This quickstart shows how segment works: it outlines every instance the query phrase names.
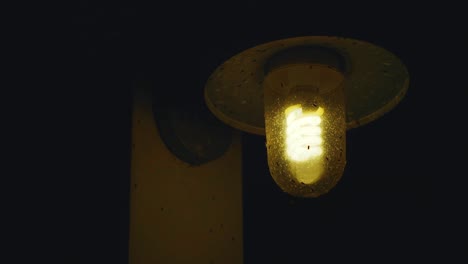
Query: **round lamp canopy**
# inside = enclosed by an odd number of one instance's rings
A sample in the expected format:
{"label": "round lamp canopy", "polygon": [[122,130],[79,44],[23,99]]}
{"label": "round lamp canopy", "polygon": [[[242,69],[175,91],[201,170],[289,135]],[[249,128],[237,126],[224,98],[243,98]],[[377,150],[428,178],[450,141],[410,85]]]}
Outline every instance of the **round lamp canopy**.
{"label": "round lamp canopy", "polygon": [[245,132],[261,135],[265,135],[264,94],[264,87],[263,83],[266,75],[270,70],[285,64],[290,64],[307,62],[318,64],[328,65],[342,72],[344,76],[344,81],[346,116],[346,128],[351,129],[368,123],[378,118],[396,106],[404,96],[407,90],[409,81],[409,74],[404,64],[392,53],[378,46],[364,41],[339,37],[317,36],[305,36],[268,42],[246,50],[232,57],[219,66],[210,76],[205,87],[205,100],[208,107],[217,118],[229,125]]}

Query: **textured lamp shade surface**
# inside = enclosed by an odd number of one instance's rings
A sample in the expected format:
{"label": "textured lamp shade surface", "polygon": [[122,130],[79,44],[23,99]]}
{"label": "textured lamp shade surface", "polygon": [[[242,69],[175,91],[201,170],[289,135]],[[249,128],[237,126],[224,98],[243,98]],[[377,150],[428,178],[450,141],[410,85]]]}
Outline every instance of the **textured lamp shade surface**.
{"label": "textured lamp shade surface", "polygon": [[268,163],[270,172],[273,178],[282,190],[294,196],[307,197],[316,197],[326,193],[335,186],[343,173],[346,162],[346,129],[345,96],[343,82],[344,76],[335,69],[322,65],[304,64],[302,65],[290,65],[276,69],[267,75],[264,84],[264,105]]}
{"label": "textured lamp shade surface", "polygon": [[304,36],[273,41],[250,48],[232,57],[220,65],[211,75],[208,79],[205,88],[205,98],[207,105],[216,117],[231,126],[243,131],[260,135],[265,135],[264,103],[264,75],[265,65],[274,55],[296,47],[303,46],[323,47],[334,51],[344,58],[346,81],[344,87],[346,94],[346,111],[347,129],[358,127],[377,119],[397,105],[404,96],[407,90],[409,82],[409,75],[407,69],[400,59],[386,49],[361,40],[337,37],[321,36]]}

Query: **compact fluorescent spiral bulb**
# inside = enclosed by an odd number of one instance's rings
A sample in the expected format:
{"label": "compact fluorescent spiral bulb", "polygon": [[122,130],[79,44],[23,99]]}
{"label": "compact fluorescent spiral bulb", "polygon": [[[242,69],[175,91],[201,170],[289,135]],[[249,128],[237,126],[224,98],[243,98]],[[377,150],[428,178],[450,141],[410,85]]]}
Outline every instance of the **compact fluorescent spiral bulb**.
{"label": "compact fluorescent spiral bulb", "polygon": [[285,112],[286,124],[286,152],[289,159],[298,162],[305,162],[311,159],[319,158],[323,152],[322,148],[321,123],[321,116],[323,113],[323,108],[319,107],[316,111],[312,111],[308,113],[303,112],[303,107],[299,104],[287,108]]}
{"label": "compact fluorescent spiral bulb", "polygon": [[346,130],[360,126],[376,119],[394,107],[403,97],[407,90],[409,78],[406,68],[396,56],[384,49],[372,44],[358,40],[332,37],[308,36],[274,41],[251,48],[231,58],[217,68],[209,78],[205,87],[205,102],[214,115],[229,125],[247,132],[266,136],[266,142],[268,165],[272,178],[282,190],[292,195],[302,197],[317,197],[330,191],[337,183],[343,174],[346,163]]}

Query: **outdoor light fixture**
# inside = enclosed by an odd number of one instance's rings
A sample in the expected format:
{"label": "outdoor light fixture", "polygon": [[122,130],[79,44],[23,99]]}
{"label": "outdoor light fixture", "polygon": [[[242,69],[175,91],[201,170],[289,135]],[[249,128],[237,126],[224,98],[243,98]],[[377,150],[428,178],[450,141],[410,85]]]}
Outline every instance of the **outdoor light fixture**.
{"label": "outdoor light fixture", "polygon": [[406,68],[398,58],[387,50],[364,41],[337,37],[313,36],[306,36],[275,41],[263,44],[244,51],[231,58],[218,67],[209,78],[205,87],[205,100],[208,107],[216,117],[228,125],[246,132],[265,136],[269,170],[273,178],[280,188],[291,195],[305,197],[316,197],[326,193],[334,187],[343,174],[346,162],[346,130],[365,124],[376,119],[394,107],[403,97],[408,87],[409,76]]}

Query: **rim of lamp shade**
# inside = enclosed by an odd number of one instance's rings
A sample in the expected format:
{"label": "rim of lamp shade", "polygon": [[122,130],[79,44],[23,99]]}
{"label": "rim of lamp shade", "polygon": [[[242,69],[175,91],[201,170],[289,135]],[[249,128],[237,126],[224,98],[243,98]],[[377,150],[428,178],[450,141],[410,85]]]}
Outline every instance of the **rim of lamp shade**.
{"label": "rim of lamp shade", "polygon": [[232,57],[217,67],[208,79],[205,86],[205,102],[212,113],[223,122],[237,129],[250,133],[261,135],[265,135],[265,128],[263,94],[263,83],[265,66],[271,57],[281,51],[295,47],[306,46],[322,47],[333,50],[343,57],[345,65],[345,78],[346,114],[347,129],[358,127],[375,120],[395,107],[405,95],[409,84],[409,75],[406,67],[399,58],[387,50],[383,48],[365,41],[348,38],[324,36],[306,36],[278,40],[262,44],[248,49]]}

